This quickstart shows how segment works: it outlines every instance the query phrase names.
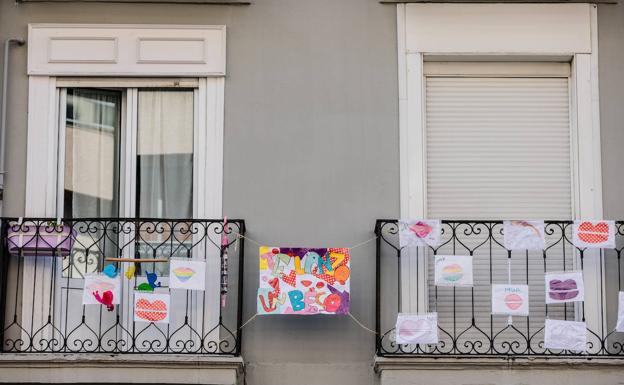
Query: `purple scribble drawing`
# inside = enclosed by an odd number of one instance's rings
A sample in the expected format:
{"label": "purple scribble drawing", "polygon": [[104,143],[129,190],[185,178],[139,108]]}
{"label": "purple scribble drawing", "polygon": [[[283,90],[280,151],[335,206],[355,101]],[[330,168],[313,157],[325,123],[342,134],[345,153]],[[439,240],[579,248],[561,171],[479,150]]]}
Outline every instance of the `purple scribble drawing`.
{"label": "purple scribble drawing", "polygon": [[576,281],[572,279],[568,279],[563,281],[556,279],[549,282],[549,295],[551,299],[558,300],[569,300],[574,298],[578,296],[579,292]]}

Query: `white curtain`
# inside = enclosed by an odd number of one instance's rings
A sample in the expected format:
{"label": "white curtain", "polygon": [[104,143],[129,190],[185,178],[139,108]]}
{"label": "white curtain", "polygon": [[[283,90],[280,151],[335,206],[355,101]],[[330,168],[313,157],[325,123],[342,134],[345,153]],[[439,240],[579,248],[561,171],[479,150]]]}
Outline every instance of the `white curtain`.
{"label": "white curtain", "polygon": [[193,187],[193,91],[154,91],[139,91],[138,126],[138,187],[139,199],[136,211],[140,217],[173,218],[191,218],[193,205],[192,193]]}

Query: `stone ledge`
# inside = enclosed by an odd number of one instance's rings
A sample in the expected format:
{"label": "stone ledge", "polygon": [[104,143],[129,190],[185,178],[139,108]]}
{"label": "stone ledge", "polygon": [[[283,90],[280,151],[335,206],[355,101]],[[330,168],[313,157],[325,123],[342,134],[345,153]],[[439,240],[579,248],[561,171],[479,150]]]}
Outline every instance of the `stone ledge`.
{"label": "stone ledge", "polygon": [[101,354],[25,353],[15,354],[5,353],[0,355],[0,382],[7,383],[29,382],[64,383],[84,382],[89,383],[166,383],[175,384],[179,383],[196,384],[235,385],[242,375],[244,364],[241,357],[232,357],[197,355],[167,354]]}
{"label": "stone ledge", "polygon": [[559,368],[582,369],[595,369],[607,367],[617,367],[624,368],[624,358],[595,358],[545,357],[516,357],[512,356],[492,357],[485,356],[477,357],[433,357],[429,356],[411,357],[383,357],[375,356],[374,367],[376,372],[387,370],[459,370],[500,369],[527,370]]}

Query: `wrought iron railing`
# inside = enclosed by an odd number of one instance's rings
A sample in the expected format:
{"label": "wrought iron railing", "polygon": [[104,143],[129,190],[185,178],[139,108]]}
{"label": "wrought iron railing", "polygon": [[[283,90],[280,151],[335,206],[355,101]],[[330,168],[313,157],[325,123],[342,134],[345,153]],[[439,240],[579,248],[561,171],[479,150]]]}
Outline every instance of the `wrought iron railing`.
{"label": "wrought iron railing", "polygon": [[[442,238],[439,247],[400,248],[399,244],[397,220],[381,219],[376,222],[375,233],[378,237],[376,247],[376,352],[378,356],[415,357],[419,356],[456,357],[501,356],[513,357],[532,356],[578,358],[605,358],[624,357],[624,333],[615,332],[618,308],[618,293],[622,288],[622,256],[624,249],[624,222],[616,222],[616,248],[596,251],[576,248],[572,243],[572,221],[545,221],[546,248],[542,251],[507,251],[503,245],[503,221],[442,221]],[[590,270],[597,281],[590,283],[596,289],[594,298],[585,298],[585,302],[546,305],[544,273],[548,271]],[[395,319],[399,312],[437,312],[439,343],[428,345],[395,343]],[[549,349],[544,347],[544,323],[546,319],[587,321],[587,347],[585,352]],[[438,287],[433,285],[433,255],[473,255],[474,287]],[[491,284],[496,283],[507,283],[510,278],[513,283],[529,285],[530,312],[528,317],[514,316],[509,324],[508,316],[491,315]]]}
{"label": "wrought iron railing", "polygon": [[[244,245],[245,224],[243,220],[229,220],[225,226],[222,219],[153,219],[87,218],[61,219],[1,218],[0,223],[0,270],[1,276],[0,331],[1,351],[17,353],[154,353],[240,355]],[[147,281],[146,275],[155,273],[161,285],[156,291],[170,292],[169,323],[135,322],[133,316],[133,295],[138,286]],[[119,304],[109,311],[106,306],[82,304],[85,274],[99,273],[110,264],[116,267],[121,283]],[[205,261],[207,266],[205,291],[168,290],[169,259],[173,257]]]}

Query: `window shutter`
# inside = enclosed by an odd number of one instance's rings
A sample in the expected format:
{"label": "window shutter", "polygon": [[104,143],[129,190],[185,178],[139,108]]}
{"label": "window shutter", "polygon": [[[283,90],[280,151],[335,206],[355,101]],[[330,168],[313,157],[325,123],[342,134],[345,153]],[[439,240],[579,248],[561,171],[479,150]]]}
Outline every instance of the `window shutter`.
{"label": "window shutter", "polygon": [[[453,63],[453,75],[445,75],[440,66],[429,65],[430,75],[426,77],[426,119],[427,215],[433,219],[486,219],[493,220],[516,219],[571,219],[573,214],[568,68],[559,76],[550,71],[540,72],[544,67],[528,65],[524,68],[516,63],[509,68],[522,74],[506,73],[498,62],[494,76],[461,74],[461,64]],[[496,244],[491,254],[486,244],[474,253],[474,312],[478,325],[490,327],[491,297],[491,283],[507,283],[507,252]],[[430,309],[439,311],[442,327],[459,333],[469,328],[464,338],[478,338],[479,332],[470,326],[472,311],[472,296],[470,288],[437,288],[433,286],[433,270],[430,262],[429,281]],[[541,252],[514,252],[512,259],[512,283],[530,285],[531,331],[537,331],[544,316],[544,271]],[[560,270],[573,268],[572,251],[567,250],[567,260],[548,259],[548,268]],[[549,317],[571,316],[572,306],[549,308]],[[448,245],[439,250],[438,254],[469,254],[465,248]],[[486,239],[472,236],[465,245],[472,249]],[[505,327],[506,317],[494,316],[493,321],[495,329]],[[526,325],[526,317],[514,317],[514,325]],[[467,67],[473,74],[478,67],[473,63]]]}

